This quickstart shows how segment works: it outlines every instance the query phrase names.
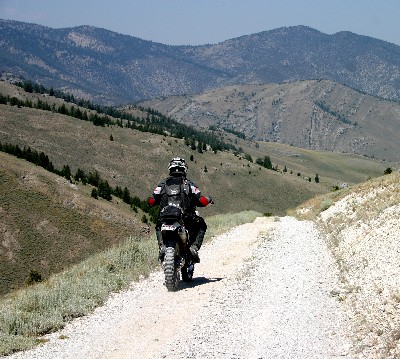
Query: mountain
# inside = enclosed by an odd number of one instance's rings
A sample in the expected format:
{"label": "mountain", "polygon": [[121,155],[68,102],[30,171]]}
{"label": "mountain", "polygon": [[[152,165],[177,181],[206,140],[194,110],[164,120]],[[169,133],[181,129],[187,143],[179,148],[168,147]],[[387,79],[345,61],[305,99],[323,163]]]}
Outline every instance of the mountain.
{"label": "mountain", "polygon": [[400,137],[400,103],[374,97],[329,80],[308,80],[281,84],[253,85],[239,85],[223,87],[196,95],[175,96],[145,101],[139,104],[145,107],[150,107],[168,115],[178,121],[198,127],[207,127],[212,126],[242,133],[250,140],[275,142],[312,150],[342,152],[356,154],[396,162],[400,162],[400,149],[397,142]]}
{"label": "mountain", "polygon": [[59,29],[8,20],[0,20],[1,48],[0,69],[4,76],[14,75],[36,81],[45,86],[63,89],[81,97],[86,97],[98,103],[115,104],[127,103],[162,96],[197,93],[230,84],[261,83],[279,83],[313,79],[329,79],[370,94],[388,99],[400,100],[400,47],[384,41],[347,32],[328,35],[305,26],[287,27],[232,39],[217,44],[198,46],[169,46],[89,26]]}

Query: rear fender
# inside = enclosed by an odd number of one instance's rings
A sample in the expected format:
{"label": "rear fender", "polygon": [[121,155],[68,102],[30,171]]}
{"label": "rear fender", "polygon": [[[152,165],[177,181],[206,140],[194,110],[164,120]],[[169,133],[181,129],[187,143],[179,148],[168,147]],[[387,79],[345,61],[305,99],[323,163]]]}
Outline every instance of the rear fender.
{"label": "rear fender", "polygon": [[161,226],[161,231],[163,235],[169,233],[176,232],[174,231],[178,232],[179,228],[181,228],[182,227],[180,223],[178,222],[174,222],[170,223],[162,223]]}
{"label": "rear fender", "polygon": [[172,241],[173,241],[177,243],[181,246],[185,247],[187,242],[188,235],[186,229],[178,222],[171,223],[173,224],[162,223],[161,228],[161,232],[164,244],[168,247],[169,246],[176,246],[173,244],[167,245],[167,241],[168,243]]}

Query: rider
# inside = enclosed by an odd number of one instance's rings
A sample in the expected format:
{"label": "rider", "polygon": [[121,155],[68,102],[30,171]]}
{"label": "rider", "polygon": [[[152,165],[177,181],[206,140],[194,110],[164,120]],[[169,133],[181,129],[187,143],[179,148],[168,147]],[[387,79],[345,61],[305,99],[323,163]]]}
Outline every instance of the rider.
{"label": "rider", "polygon": [[[167,187],[179,186],[184,194],[182,200],[183,220],[186,228],[189,232],[189,239],[190,251],[194,262],[199,264],[200,260],[198,253],[203,241],[207,226],[203,218],[197,214],[196,207],[204,207],[213,202],[211,198],[202,196],[198,187],[192,182],[186,178],[187,171],[188,167],[184,159],[179,157],[175,157],[170,162],[168,167],[169,173],[169,177],[159,183],[153,192],[152,196],[148,200],[149,206],[160,205],[160,212],[164,207],[168,205],[168,196],[166,192]],[[156,225],[156,233],[159,249],[159,259],[162,260],[165,253],[165,246],[162,239],[160,218]]]}

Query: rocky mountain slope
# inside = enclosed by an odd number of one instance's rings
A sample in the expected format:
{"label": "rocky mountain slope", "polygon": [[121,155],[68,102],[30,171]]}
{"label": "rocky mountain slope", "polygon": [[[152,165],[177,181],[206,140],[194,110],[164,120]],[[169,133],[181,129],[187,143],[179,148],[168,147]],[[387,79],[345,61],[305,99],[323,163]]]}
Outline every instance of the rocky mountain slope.
{"label": "rocky mountain slope", "polygon": [[38,81],[47,87],[62,88],[80,96],[85,96],[103,103],[131,103],[138,100],[176,94],[195,93],[228,84],[253,83],[278,83],[309,79],[330,79],[383,98],[400,99],[400,47],[380,40],[345,32],[328,35],[304,26],[281,28],[225,41],[218,44],[198,46],[170,46],[87,26],[59,29],[53,29],[37,25],[0,19],[1,48],[0,71]]}
{"label": "rocky mountain slope", "polygon": [[324,80],[310,80],[281,84],[257,85],[238,85],[223,87],[196,95],[175,96],[142,102],[142,106],[154,108],[181,122],[200,127],[207,127],[211,126],[236,131],[253,140],[275,142],[308,149],[351,153],[396,162],[400,162],[400,149],[397,142],[400,137],[400,103],[385,100],[368,95],[332,81]]}

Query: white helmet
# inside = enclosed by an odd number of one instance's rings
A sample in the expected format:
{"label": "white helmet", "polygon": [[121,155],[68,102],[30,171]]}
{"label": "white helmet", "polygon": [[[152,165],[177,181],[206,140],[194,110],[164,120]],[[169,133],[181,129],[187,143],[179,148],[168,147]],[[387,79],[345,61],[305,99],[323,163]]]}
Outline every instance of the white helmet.
{"label": "white helmet", "polygon": [[179,157],[176,157],[172,159],[169,164],[168,169],[171,176],[179,176],[186,175],[188,167],[184,159]]}

